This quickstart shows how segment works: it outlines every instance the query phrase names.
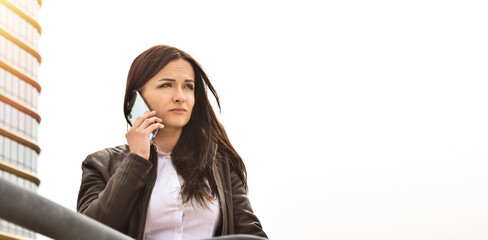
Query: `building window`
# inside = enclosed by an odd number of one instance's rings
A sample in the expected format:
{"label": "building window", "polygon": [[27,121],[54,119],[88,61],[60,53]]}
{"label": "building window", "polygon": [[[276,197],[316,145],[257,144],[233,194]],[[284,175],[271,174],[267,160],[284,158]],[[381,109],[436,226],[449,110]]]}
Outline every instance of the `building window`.
{"label": "building window", "polygon": [[19,90],[17,95],[18,97],[21,101],[21,102],[25,104],[25,87],[26,83],[23,81],[19,79]]}
{"label": "building window", "polygon": [[3,56],[1,57],[6,58],[7,56],[6,57],[7,51],[7,40],[2,36],[0,36],[0,56]]}
{"label": "building window", "polygon": [[12,88],[11,92],[13,96],[17,96],[18,95],[19,85],[19,79],[15,77],[10,78],[12,79]]}
{"label": "building window", "polygon": [[0,123],[2,123],[2,125],[5,125],[5,103],[0,101]]}
{"label": "building window", "polygon": [[11,151],[10,140],[7,138],[5,138],[4,143],[4,158],[7,159],[5,160],[10,159],[10,149]]}
{"label": "building window", "polygon": [[6,71],[4,69],[0,68],[0,89],[5,89],[5,83],[6,75]]}
{"label": "building window", "polygon": [[4,138],[1,134],[0,137],[0,158],[4,158]]}
{"label": "building window", "polygon": [[18,128],[18,118],[19,112],[16,108],[12,108],[12,113],[10,114],[12,114],[11,118],[12,128],[13,130],[17,130]]}
{"label": "building window", "polygon": [[6,104],[5,107],[5,125],[9,128],[11,128],[11,115],[12,107],[11,109],[10,105]]}
{"label": "building window", "polygon": [[19,130],[21,131],[22,135],[28,135],[26,131],[25,130],[25,124],[26,114],[20,114],[19,117]]}
{"label": "building window", "polygon": [[2,88],[4,93],[5,93],[15,100],[29,107],[34,110],[37,110],[36,103],[32,97],[33,91],[37,92],[37,90],[31,85],[27,83],[23,80],[12,74],[0,68],[0,91]]}
{"label": "building window", "polygon": [[[11,149],[10,154],[10,159],[17,162],[18,160],[18,143],[15,141],[11,141],[10,145]],[[20,165],[19,167],[21,167]],[[18,167],[18,164],[17,165]]]}
{"label": "building window", "polygon": [[0,160],[2,160],[17,167],[21,168],[36,174],[37,172],[37,162],[38,154],[32,149],[24,145],[5,137],[1,136],[0,142],[2,151],[0,152],[1,156]]}
{"label": "building window", "polygon": [[7,21],[7,15],[9,10],[6,7],[6,6],[0,4],[0,23],[2,23],[2,25],[6,23]]}

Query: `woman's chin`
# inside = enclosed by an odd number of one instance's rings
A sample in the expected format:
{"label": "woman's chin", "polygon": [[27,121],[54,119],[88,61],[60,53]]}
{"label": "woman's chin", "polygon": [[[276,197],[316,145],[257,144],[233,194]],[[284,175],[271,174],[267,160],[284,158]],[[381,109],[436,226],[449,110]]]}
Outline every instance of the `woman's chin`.
{"label": "woman's chin", "polygon": [[163,122],[164,128],[159,131],[163,130],[164,131],[165,129],[170,130],[170,129],[172,130],[176,130],[180,129],[181,130],[186,124],[186,122]]}

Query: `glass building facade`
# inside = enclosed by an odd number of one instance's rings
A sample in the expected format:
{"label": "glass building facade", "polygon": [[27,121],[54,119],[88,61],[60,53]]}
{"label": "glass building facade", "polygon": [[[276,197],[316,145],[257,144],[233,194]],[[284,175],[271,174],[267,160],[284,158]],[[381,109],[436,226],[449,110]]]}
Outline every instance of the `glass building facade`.
{"label": "glass building facade", "polygon": [[[40,149],[37,143],[38,126],[41,120],[38,111],[38,99],[41,89],[38,80],[38,71],[41,61],[41,57],[38,52],[38,44],[42,29],[38,23],[39,12],[42,4],[42,0],[0,0],[0,177],[31,191],[36,192],[40,182],[37,176],[37,162]],[[35,239],[37,234],[0,218],[0,239]]]}

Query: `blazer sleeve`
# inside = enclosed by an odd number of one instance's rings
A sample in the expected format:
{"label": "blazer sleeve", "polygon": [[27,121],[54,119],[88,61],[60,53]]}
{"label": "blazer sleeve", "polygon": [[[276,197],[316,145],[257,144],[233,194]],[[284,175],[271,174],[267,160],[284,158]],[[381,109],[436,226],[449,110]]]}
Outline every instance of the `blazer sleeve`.
{"label": "blazer sleeve", "polygon": [[130,217],[138,201],[140,194],[145,186],[148,173],[152,166],[150,162],[136,154],[131,153],[124,156],[125,157],[114,170],[109,171],[107,166],[113,166],[114,162],[107,161],[114,161],[107,149],[90,155],[84,160],[82,166],[82,180],[79,192],[77,206],[77,211],[101,222],[113,228],[122,232],[127,225]]}
{"label": "blazer sleeve", "polygon": [[235,234],[248,234],[268,238],[263,229],[261,224],[259,220],[253,211],[247,194],[247,189],[245,188],[243,183],[236,173],[233,171],[231,172],[232,192],[233,207],[234,223]]}

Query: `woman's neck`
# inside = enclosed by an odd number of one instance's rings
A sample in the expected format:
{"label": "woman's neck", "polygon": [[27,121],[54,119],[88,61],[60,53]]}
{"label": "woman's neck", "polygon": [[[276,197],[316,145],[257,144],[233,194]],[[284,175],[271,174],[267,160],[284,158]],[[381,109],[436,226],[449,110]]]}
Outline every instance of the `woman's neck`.
{"label": "woman's neck", "polygon": [[160,129],[158,133],[154,139],[153,142],[158,148],[158,150],[167,153],[172,152],[181,135],[182,129],[183,128],[162,128],[164,129]]}

